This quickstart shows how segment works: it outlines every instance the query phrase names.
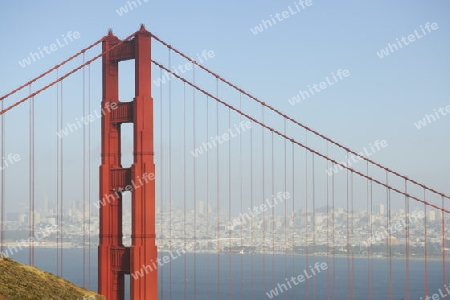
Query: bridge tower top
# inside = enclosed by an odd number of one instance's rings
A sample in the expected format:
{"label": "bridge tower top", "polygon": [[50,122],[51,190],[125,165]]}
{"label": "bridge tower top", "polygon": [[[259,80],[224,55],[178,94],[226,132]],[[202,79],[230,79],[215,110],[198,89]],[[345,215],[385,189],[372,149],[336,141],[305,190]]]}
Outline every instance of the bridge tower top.
{"label": "bridge tower top", "polygon": [[[100,208],[99,273],[99,293],[112,300],[124,299],[124,275],[137,272],[144,266],[148,266],[157,259],[157,251],[155,241],[155,177],[153,131],[153,101],[151,97],[151,35],[142,24],[140,30],[135,33],[133,39],[121,41],[109,30],[102,43],[103,52],[102,63],[102,87],[103,91],[102,108],[104,112],[102,119],[102,163],[100,167],[100,198],[103,204]],[[118,88],[119,61],[135,59],[135,96],[131,102],[119,101]],[[130,299],[157,299],[157,269],[130,282]],[[132,123],[134,128],[134,158],[131,167],[123,169],[121,159],[121,127],[122,123]],[[130,247],[125,247],[122,242],[122,195],[126,192],[132,192],[132,243]]]}

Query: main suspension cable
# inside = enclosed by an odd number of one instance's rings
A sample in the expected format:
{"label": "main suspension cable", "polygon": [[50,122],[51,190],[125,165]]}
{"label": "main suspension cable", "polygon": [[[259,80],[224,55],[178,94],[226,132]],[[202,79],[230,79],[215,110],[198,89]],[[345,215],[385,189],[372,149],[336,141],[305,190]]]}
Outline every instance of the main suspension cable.
{"label": "main suspension cable", "polygon": [[[335,145],[363,160],[367,161],[372,164],[382,169],[410,182],[428,190],[434,193],[445,197],[446,198],[450,199],[450,195],[446,195],[425,185],[420,183],[405,176],[380,164],[357,152],[353,151],[349,148],[341,144],[314,130],[292,118],[271,106],[228,81],[220,76],[189,57],[182,52],[174,48],[169,44],[165,42],[158,37],[152,34],[152,37],[163,45],[173,50],[173,51],[192,63],[202,69],[209,74],[215,77],[219,80],[255,101],[260,104],[266,107],[280,116],[305,129],[310,132]],[[175,77],[177,77],[181,79],[180,75]],[[172,74],[174,72],[168,71]]]}
{"label": "main suspension cable", "polygon": [[[397,193],[403,195],[434,208],[443,212],[450,213],[450,210],[440,207],[436,205],[404,192],[396,188],[352,168],[343,163],[339,163],[339,162],[321,153],[302,143],[263,123],[255,118],[244,112],[243,112],[222,100],[217,97],[206,91],[182,77],[176,74],[170,70],[154,60],[152,60],[152,64],[153,63],[167,72],[201,92],[206,95],[215,100],[219,103],[227,107],[257,124],[273,132],[282,137],[291,141],[297,145],[316,155],[333,163],[358,175],[363,178],[366,178],[377,184]],[[450,197],[443,194],[438,192],[434,192],[446,198]],[[416,184],[423,188],[425,187],[421,184]],[[411,180],[408,181],[412,182]]]}
{"label": "main suspension cable", "polygon": [[97,45],[104,40],[102,38],[89,46],[83,49],[74,55],[70,57],[62,62],[58,64],[31,80],[19,87],[15,89],[1,97],[0,96],[0,101],[2,101],[12,95],[42,78],[53,71],[57,70],[68,62],[69,62],[75,58],[82,54],[84,55],[84,53]]}
{"label": "main suspension cable", "polygon": [[[2,115],[13,108],[19,105],[49,88],[54,85],[80,70],[87,65],[91,64],[93,62],[107,53],[119,46],[133,37],[137,33],[134,33],[129,36],[112,47],[96,56],[77,67],[60,77],[56,80],[52,82],[40,89],[16,102],[5,109],[0,110],[0,115]],[[59,68],[55,68],[56,71]]]}

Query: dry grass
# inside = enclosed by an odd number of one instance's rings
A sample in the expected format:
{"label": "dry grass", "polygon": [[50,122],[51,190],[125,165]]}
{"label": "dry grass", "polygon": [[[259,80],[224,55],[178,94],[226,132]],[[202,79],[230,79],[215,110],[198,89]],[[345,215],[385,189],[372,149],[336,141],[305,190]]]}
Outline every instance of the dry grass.
{"label": "dry grass", "polygon": [[67,300],[87,299],[105,300],[104,298],[93,292],[77,286],[62,278],[34,267],[32,267],[18,263],[8,258],[0,260],[0,300],[32,299],[39,300],[45,299],[50,300],[62,299]]}

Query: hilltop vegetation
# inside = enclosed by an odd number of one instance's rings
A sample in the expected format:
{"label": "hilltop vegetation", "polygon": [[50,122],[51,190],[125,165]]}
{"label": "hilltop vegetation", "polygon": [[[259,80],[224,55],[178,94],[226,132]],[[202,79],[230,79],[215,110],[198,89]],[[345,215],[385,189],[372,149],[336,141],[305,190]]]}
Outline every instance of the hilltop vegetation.
{"label": "hilltop vegetation", "polygon": [[0,300],[32,299],[39,300],[45,299],[48,300],[74,299],[97,300],[104,300],[104,298],[93,292],[77,286],[62,278],[34,267],[23,265],[8,258],[0,259]]}

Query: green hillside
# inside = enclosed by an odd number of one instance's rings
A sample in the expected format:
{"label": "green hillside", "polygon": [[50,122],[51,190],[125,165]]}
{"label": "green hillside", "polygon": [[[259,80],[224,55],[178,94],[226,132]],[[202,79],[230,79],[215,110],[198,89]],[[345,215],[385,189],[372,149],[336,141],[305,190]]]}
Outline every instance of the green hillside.
{"label": "green hillside", "polygon": [[62,278],[41,270],[35,267],[32,267],[18,263],[8,258],[0,259],[0,300],[30,299],[41,300],[54,300],[59,299],[69,300],[84,299],[86,300],[101,299],[105,298],[93,292],[77,286]]}

